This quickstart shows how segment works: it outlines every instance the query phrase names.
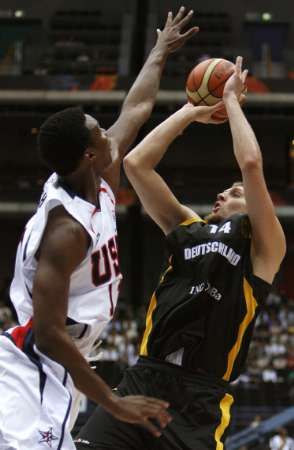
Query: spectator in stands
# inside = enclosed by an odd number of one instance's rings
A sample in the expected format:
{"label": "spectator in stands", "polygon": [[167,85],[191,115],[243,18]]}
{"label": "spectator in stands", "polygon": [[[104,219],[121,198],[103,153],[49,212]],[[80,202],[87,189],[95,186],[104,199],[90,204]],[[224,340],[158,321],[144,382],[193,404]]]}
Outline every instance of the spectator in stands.
{"label": "spectator in stands", "polygon": [[294,440],[290,437],[288,435],[288,431],[284,428],[279,428],[281,429],[277,430],[277,434],[272,437],[269,442],[269,444],[270,450],[294,450]]}
{"label": "spectator in stands", "polygon": [[15,325],[15,321],[14,321],[11,310],[8,307],[4,306],[2,307],[0,307],[0,333]]}
{"label": "spectator in stands", "polygon": [[250,424],[249,426],[252,428],[255,428],[259,426],[262,420],[261,416],[260,415],[256,415],[253,420]]}
{"label": "spectator in stands", "polygon": [[278,382],[278,376],[276,371],[273,367],[272,361],[271,360],[269,364],[262,372],[262,381],[267,382]]}

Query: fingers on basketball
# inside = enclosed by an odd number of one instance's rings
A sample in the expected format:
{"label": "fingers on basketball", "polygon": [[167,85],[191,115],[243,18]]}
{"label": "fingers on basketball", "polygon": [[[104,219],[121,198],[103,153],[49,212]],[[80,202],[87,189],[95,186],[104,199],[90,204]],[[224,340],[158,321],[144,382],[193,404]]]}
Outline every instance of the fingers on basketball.
{"label": "fingers on basketball", "polygon": [[212,113],[216,112],[223,109],[224,108],[224,104],[223,101],[221,101],[216,104],[210,107],[208,108],[210,108]]}
{"label": "fingers on basketball", "polygon": [[235,72],[237,76],[241,78],[242,72],[242,68],[243,58],[241,56],[237,56],[236,61],[235,67],[236,66]]}
{"label": "fingers on basketball", "polygon": [[248,69],[246,69],[242,72],[241,79],[243,83],[244,84],[246,80],[248,73]]}

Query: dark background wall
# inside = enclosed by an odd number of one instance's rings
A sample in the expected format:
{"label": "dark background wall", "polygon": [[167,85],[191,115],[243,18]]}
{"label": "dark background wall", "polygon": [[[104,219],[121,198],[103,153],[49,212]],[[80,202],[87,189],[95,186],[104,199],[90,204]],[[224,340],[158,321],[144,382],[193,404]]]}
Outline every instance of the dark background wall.
{"label": "dark background wall", "polygon": [[[162,0],[152,0],[152,4],[151,8],[156,11],[158,8],[162,15],[166,15],[167,11],[172,8],[175,10],[183,4],[185,6],[194,10],[195,12],[195,20],[197,24],[197,12],[226,12],[231,15],[233,28],[233,40],[236,45],[240,45],[244,42],[242,37],[243,23],[244,22],[246,13],[250,12],[255,13],[259,13],[268,12],[273,14],[274,21],[284,21],[293,24],[294,20],[293,12],[294,6],[289,1],[283,0],[279,2],[275,0],[222,0],[220,3],[213,0],[207,0],[203,2],[198,2],[191,0],[183,2],[176,0],[172,1]],[[289,37],[289,43],[293,48],[294,40],[294,27],[292,26]]]}
{"label": "dark background wall", "polygon": [[[241,45],[242,41],[242,32],[244,19],[247,12],[257,13],[268,12],[272,13],[275,21],[286,21],[292,24],[294,23],[293,5],[290,1],[283,0],[279,2],[275,0],[222,0],[222,2],[215,2],[215,0],[207,0],[204,2],[198,2],[191,0],[187,0],[183,2],[178,0],[152,0],[148,2],[145,0],[125,0],[121,2],[115,1],[87,0],[86,3],[81,0],[52,0],[49,2],[42,0],[1,0],[0,5],[0,11],[11,9],[21,9],[27,11],[28,15],[47,19],[58,9],[71,10],[80,9],[95,10],[100,9],[111,15],[120,15],[122,12],[133,11],[136,7],[145,9],[147,11],[158,11],[164,17],[169,9],[174,11],[182,5],[194,9],[196,14],[195,21],[197,24],[197,12],[225,11],[231,15],[233,27],[233,38],[235,43]],[[293,48],[294,42],[294,27],[292,27],[289,37],[289,43]]]}

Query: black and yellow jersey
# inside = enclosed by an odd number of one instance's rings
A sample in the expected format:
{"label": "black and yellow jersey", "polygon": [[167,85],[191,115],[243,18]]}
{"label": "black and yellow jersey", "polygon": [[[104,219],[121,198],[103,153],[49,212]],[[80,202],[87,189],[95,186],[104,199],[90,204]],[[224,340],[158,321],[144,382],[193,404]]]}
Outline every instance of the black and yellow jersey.
{"label": "black and yellow jersey", "polygon": [[208,224],[200,219],[191,219],[183,223],[167,236],[167,240],[170,256],[170,265],[161,278],[160,282],[151,299],[146,319],[146,326],[140,350],[141,355],[173,362],[173,357],[184,368],[190,371],[203,370],[227,381],[232,381],[239,376],[246,358],[256,316],[270,289],[270,284],[252,274],[250,255],[250,223],[247,215],[236,214],[216,225]]}

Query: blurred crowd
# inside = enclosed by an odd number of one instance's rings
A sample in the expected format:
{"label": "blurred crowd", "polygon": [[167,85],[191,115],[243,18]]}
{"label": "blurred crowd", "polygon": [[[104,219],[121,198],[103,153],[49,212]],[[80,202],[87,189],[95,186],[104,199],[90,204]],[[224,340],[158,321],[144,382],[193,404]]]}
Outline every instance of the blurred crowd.
{"label": "blurred crowd", "polygon": [[276,292],[271,292],[267,299],[266,304],[257,319],[253,338],[250,348],[245,371],[238,380],[241,382],[250,383],[267,382],[286,382],[290,384],[294,384],[294,300]]}
{"label": "blurred crowd", "polygon": [[11,279],[8,277],[0,279],[0,333],[16,325],[17,323],[16,316],[9,298],[9,290]]}
{"label": "blurred crowd", "polygon": [[13,316],[12,312],[10,308],[0,303],[0,333],[1,333],[9,328],[10,328],[17,324],[16,323],[13,317]]}
{"label": "blurred crowd", "polygon": [[117,361],[127,364],[129,366],[134,365],[137,359],[139,347],[140,338],[143,331],[144,310],[140,311],[140,318],[136,317],[131,307],[121,300],[117,306],[114,319],[108,325],[102,334],[101,338],[102,342],[101,347],[101,355],[100,360]]}

